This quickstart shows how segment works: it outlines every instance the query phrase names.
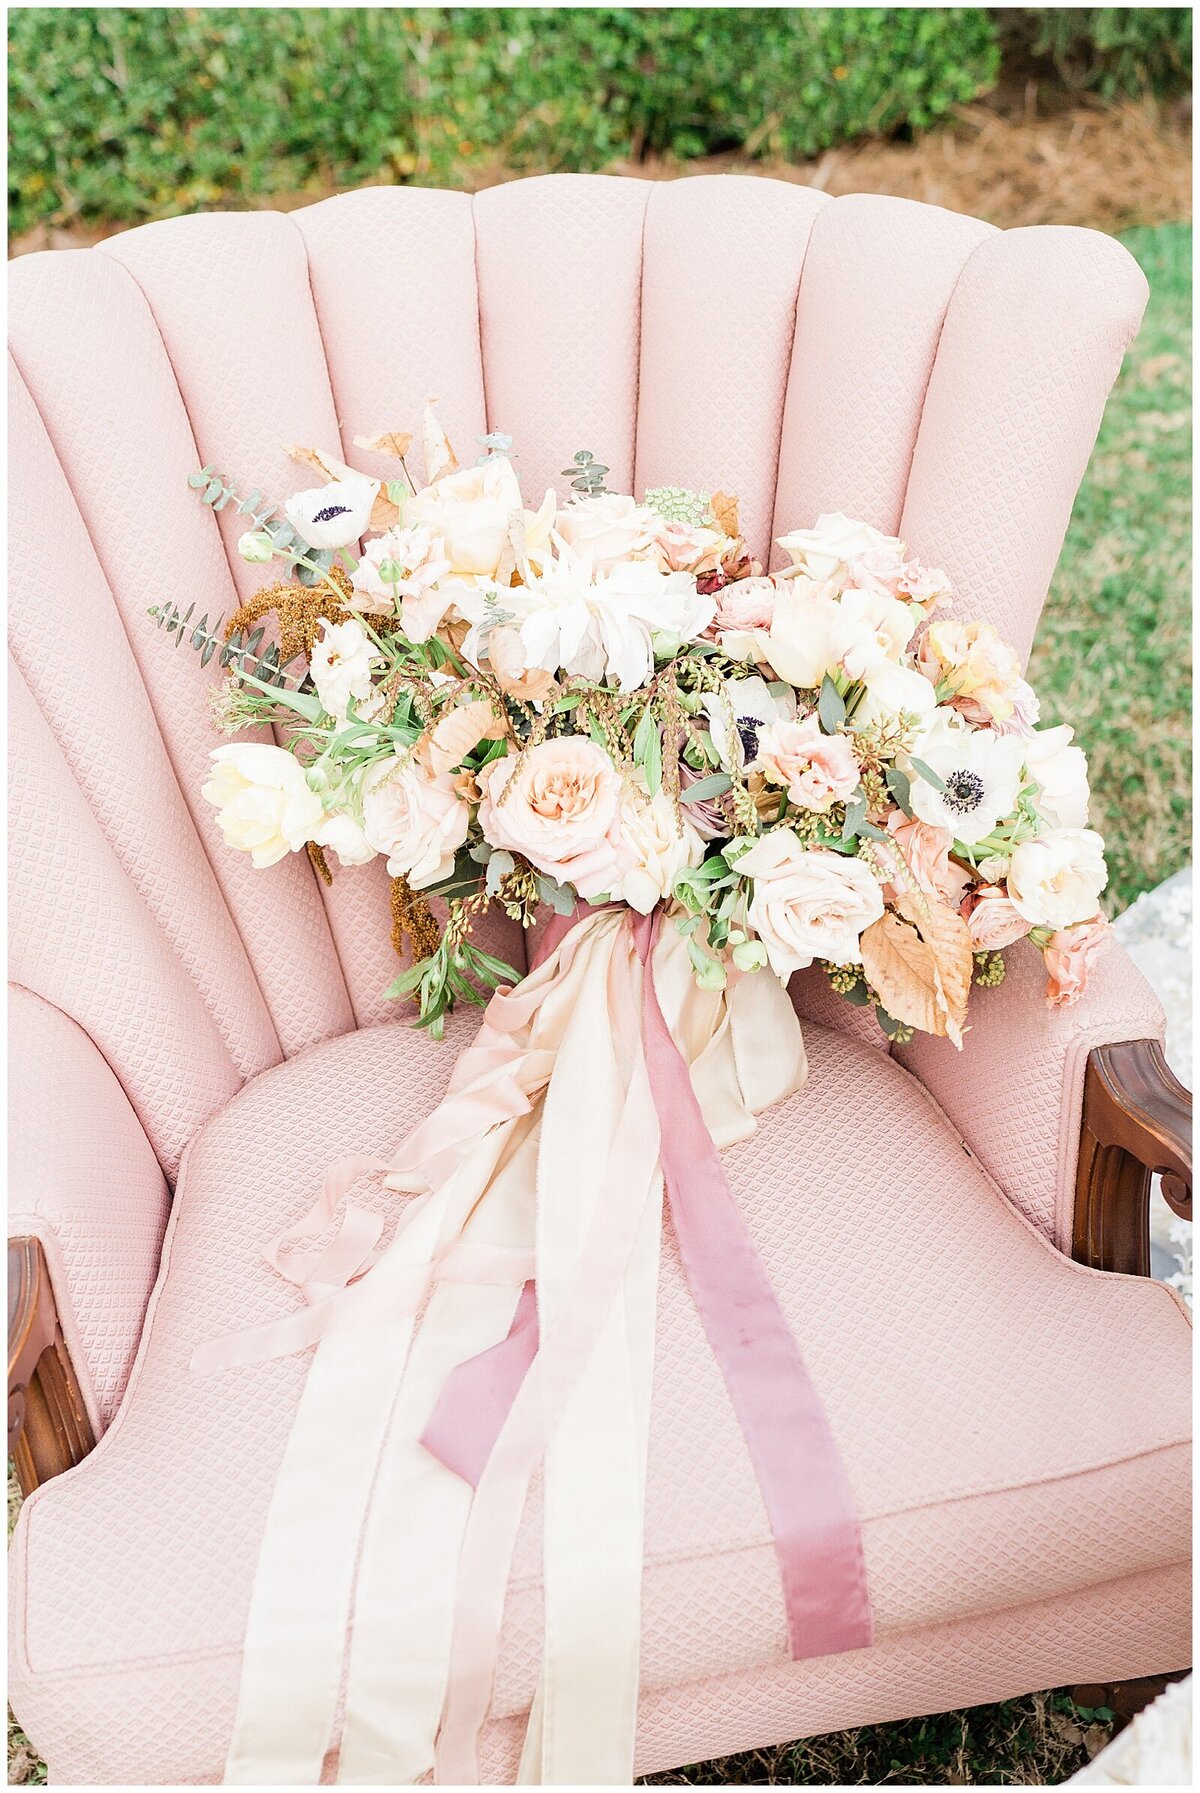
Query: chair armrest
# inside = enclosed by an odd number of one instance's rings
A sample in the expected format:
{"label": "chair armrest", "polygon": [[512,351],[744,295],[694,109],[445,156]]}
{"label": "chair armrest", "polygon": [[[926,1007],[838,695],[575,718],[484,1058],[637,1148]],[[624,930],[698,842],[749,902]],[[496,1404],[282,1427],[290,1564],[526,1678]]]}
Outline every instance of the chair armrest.
{"label": "chair armrest", "polygon": [[1129,1042],[1162,1040],[1164,1029],[1163,1011],[1147,981],[1111,936],[1096,963],[1085,994],[1075,1005],[1053,1008],[1045,1000],[1045,970],[1040,953],[1024,940],[1006,951],[1007,975],[999,987],[974,989],[962,1052],[956,1052],[950,1041],[919,1035],[894,1054],[922,1082],[1006,1196],[1066,1253],[1072,1253],[1075,1240],[1076,1185],[1088,1059],[1096,1049]]}
{"label": "chair armrest", "polygon": [[1192,1220],[1191,1095],[1172,1074],[1157,1041],[1141,1040],[1095,1048],[1089,1056],[1085,1078],[1072,1245],[1073,1257],[1101,1269],[1148,1275],[1150,1266],[1149,1205],[1153,1174],[1159,1174],[1164,1198],[1179,1217]]}
{"label": "chair armrest", "polygon": [[95,1437],[81,1386],[66,1348],[43,1250],[37,1238],[25,1237],[8,1240],[9,1305],[8,1342],[8,1448],[23,1495],[78,1462],[93,1448]]}
{"label": "chair armrest", "polygon": [[146,1307],[157,1273],[170,1199],[167,1183],[143,1128],[115,1074],[86,1032],[57,1008],[20,986],[9,986],[9,1236],[22,1247],[10,1260],[10,1322],[15,1297],[36,1337],[34,1313],[45,1336],[50,1314],[93,1438],[103,1433],[119,1402],[140,1340]]}

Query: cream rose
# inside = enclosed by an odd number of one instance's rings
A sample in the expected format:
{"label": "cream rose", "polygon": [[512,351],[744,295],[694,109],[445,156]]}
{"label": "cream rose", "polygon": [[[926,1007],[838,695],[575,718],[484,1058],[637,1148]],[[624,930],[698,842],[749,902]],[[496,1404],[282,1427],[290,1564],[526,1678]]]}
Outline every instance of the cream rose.
{"label": "cream rose", "polygon": [[683,868],[699,865],[705,854],[704,841],[684,815],[681,828],[676,824],[674,804],[661,792],[654,796],[627,791],[622,796],[619,825],[622,853],[628,864],[610,894],[622,900],[639,913],[646,914],[671,894],[676,876]]}
{"label": "cream rose", "polygon": [[492,456],[481,466],[460,469],[414,495],[405,505],[405,527],[425,527],[442,540],[452,576],[472,582],[494,578],[508,544],[510,523],[517,517],[524,522],[526,554],[536,561],[549,552],[549,533],[554,521],[555,497],[549,490],[537,515],[523,510],[523,501],[515,471],[506,457]]}
{"label": "cream rose", "polygon": [[1101,917],[1066,930],[1061,930],[1055,933],[1043,951],[1048,980],[1046,995],[1052,1006],[1072,1006],[1083,995],[1095,960],[1109,933],[1109,924]]}
{"label": "cream rose", "polygon": [[450,775],[433,776],[411,757],[407,761],[393,755],[370,770],[363,786],[363,834],[375,852],[387,855],[389,876],[406,878],[413,889],[426,889],[442,881],[453,871],[456,853],[466,840],[471,810],[458,794]]}
{"label": "cream rose", "polygon": [[768,632],[755,632],[754,640],[758,657],[768,662],[779,678],[800,689],[818,689],[826,673],[837,671],[841,648],[838,633],[840,614],[833,585],[822,585],[802,575],[779,585]]}
{"label": "cream rose", "polygon": [[270,866],[314,839],[325,815],[321,801],[309,787],[302,767],[293,754],[272,744],[232,743],[212,751],[213,768],[201,794],[218,809],[217,822],[227,846],[250,853],[256,870]]}
{"label": "cream rose", "polygon": [[1018,845],[1013,852],[1008,875],[1008,888],[1014,907],[1034,925],[1061,930],[1097,917],[1101,892],[1106,886],[1108,874],[1103,855],[1102,836],[1088,829],[1052,829],[1035,840]]}
{"label": "cream rose", "polygon": [[870,669],[863,682],[865,689],[854,708],[850,723],[852,729],[859,730],[882,724],[894,724],[902,714],[922,718],[932,717],[936,706],[934,687],[920,673],[911,668],[885,661]]}
{"label": "cream rose", "polygon": [[873,874],[863,861],[830,852],[805,849],[791,829],[777,829],[762,837],[736,860],[736,870],[754,881],[748,917],[766,950],[772,968],[782,980],[819,958],[835,964],[861,963],[860,935],[884,913],[883,895]]}
{"label": "cream rose", "polygon": [[992,886],[979,887],[966,917],[973,949],[977,951],[993,951],[1002,949],[1028,934],[1031,924],[1022,916],[1003,889]]}
{"label": "cream rose", "polygon": [[840,513],[821,514],[812,529],[795,531],[777,540],[795,566],[799,567],[813,580],[845,580],[850,562],[887,548],[902,559],[903,543],[868,525],[851,519]]}
{"label": "cream rose", "polygon": [[557,512],[556,531],[577,554],[588,560],[596,573],[606,573],[625,561],[650,557],[653,553],[660,519],[658,515],[629,496],[605,493],[591,496],[578,496]]}
{"label": "cream rose", "polygon": [[1051,826],[1080,830],[1087,826],[1090,795],[1086,757],[1081,749],[1072,745],[1073,729],[1065,725],[1034,731],[1024,742],[1024,753],[1027,772],[1040,788],[1034,798],[1036,810]]}
{"label": "cream rose", "polygon": [[839,662],[849,678],[858,680],[886,664],[899,662],[914,631],[914,616],[907,605],[883,591],[852,588],[846,590],[839,599],[835,636]]}
{"label": "cream rose", "polygon": [[770,782],[785,787],[791,803],[815,812],[826,812],[835,802],[845,802],[858,787],[860,774],[850,741],[843,735],[825,735],[814,712],[799,720],[771,721],[759,734],[757,764]]}
{"label": "cream rose", "polygon": [[620,845],[619,814],[622,783],[609,754],[595,743],[578,735],[547,739],[519,756],[511,755],[493,762],[478,776],[482,795],[478,816],[483,835],[493,846],[523,855],[539,870],[559,883],[572,884],[585,900],[609,892],[624,870],[624,855]]}

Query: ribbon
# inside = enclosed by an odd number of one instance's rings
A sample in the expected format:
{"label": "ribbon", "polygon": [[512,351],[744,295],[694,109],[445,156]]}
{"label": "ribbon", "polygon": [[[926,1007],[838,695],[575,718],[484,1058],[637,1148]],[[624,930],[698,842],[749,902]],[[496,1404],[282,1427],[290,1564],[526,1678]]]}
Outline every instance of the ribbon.
{"label": "ribbon", "polygon": [[[845,1471],[822,1404],[737,1205],[695,1094],[689,1069],[664,1019],[655,984],[653,954],[659,918],[634,923],[636,948],[643,965],[642,1030],[650,1087],[661,1130],[660,1156],[682,1267],[744,1435],[771,1527],[786,1609],[790,1655],[797,1660],[871,1646],[873,1629],[858,1519]],[[511,1333],[499,1346],[459,1366],[448,1381],[421,1441],[441,1460],[476,1486],[537,1351],[536,1308],[528,1286]],[[540,956],[553,952],[572,920],[555,916]]]}

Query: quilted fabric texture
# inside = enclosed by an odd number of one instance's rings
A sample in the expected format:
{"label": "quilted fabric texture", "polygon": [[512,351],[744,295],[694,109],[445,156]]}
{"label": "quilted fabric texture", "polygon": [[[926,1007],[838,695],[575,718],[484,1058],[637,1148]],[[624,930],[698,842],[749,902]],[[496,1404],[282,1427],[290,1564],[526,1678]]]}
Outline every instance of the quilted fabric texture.
{"label": "quilted fabric texture", "polygon": [[[1152,1282],[1101,1276],[1066,1261],[1000,1194],[922,1089],[888,1057],[810,1025],[810,1084],[725,1157],[732,1182],[829,1412],[860,1510],[881,1648],[996,1613],[1081,1596],[1103,1582],[1169,1569],[1188,1554],[1188,1320],[1172,1292]],[[396,1090],[406,1091],[406,1124],[431,1108],[468,1022],[442,1052],[402,1027],[362,1031],[310,1051],[252,1081],[190,1146],[140,1356],[121,1412],[92,1457],[30,1498],[20,1518],[15,1556],[13,1706],[50,1756],[95,1679],[120,1708],[126,1772],[170,1760],[168,1779],[190,1781],[218,1775],[236,1687],[239,1646],[266,1504],[305,1371],[305,1356],[203,1377],[189,1373],[197,1342],[290,1311],[302,1298],[264,1265],[261,1242],[305,1207],[328,1161],[350,1149],[384,1151],[396,1141]],[[649,1476],[643,1686],[648,1697],[679,1684],[785,1667],[784,1618],[766,1520],[743,1442],[669,1240],[663,1262]],[[500,1719],[528,1706],[540,1656],[539,1503],[534,1494],[518,1548],[494,1708]],[[804,1665],[809,1685],[855,1672],[842,1663]],[[105,1744],[72,1771],[101,1780]],[[1156,1647],[1170,1655],[1181,1647],[1171,1618]],[[356,1199],[395,1201],[365,1182]],[[1037,1398],[1051,1384],[1069,1398]]]}
{"label": "quilted fabric texture", "polygon": [[[245,1602],[265,1502],[305,1365],[298,1359],[201,1387],[183,1369],[194,1340],[275,1311],[286,1296],[261,1265],[258,1242],[305,1202],[326,1159],[349,1146],[386,1145],[433,1099],[447,1059],[388,1020],[387,886],[379,865],[320,884],[300,856],[260,874],[224,847],[199,789],[213,742],[205,681],[144,615],[167,599],[222,617],[261,580],[236,554],[237,518],[206,513],[184,483],[201,462],[283,497],[309,482],[282,444],[321,446],[382,473],[352,438],[408,424],[434,398],[465,459],[488,428],[512,432],[528,492],[558,487],[571,452],[588,447],[636,492],[667,479],[738,490],[754,551],[824,507],[858,512],[948,567],[965,612],[990,617],[1026,651],[1110,384],[1144,304],[1145,282],[1117,244],[1082,231],[996,231],[937,209],[730,177],[659,184],[570,175],[518,182],[476,196],[383,187],[290,214],[209,215],[149,225],[93,250],[22,257],[10,267],[11,942],[15,1223],[41,1236],[98,1429],[120,1402],[183,1153],[195,1141],[136,1386],[94,1458],[29,1501],[17,1535],[17,1703],[31,1733],[65,1780],[214,1780],[228,1734]],[[1168,1295],[1070,1269],[1004,1198],[1053,1238],[1064,1238],[1087,1047],[1159,1030],[1150,995],[1115,949],[1084,1006],[1050,1017],[1021,970],[980,1001],[962,1058],[920,1041],[902,1055],[945,1113],[890,1059],[876,1026],[808,973],[793,988],[819,1067],[805,1102],[772,1119],[730,1166],[833,1412],[862,1505],[882,1636],[868,1657],[788,1667],[761,1512],[736,1428],[670,1254],[665,1267],[651,1520],[643,1766],[1077,1676],[1146,1673],[1181,1661],[1178,1378],[1163,1374],[1186,1330]],[[537,1660],[536,1510],[512,1595],[493,1749],[504,1763]],[[1035,1399],[1066,1367],[1088,1434],[1049,1421]],[[48,604],[44,545],[52,530],[65,604]],[[487,943],[520,967],[525,943],[503,924]]]}

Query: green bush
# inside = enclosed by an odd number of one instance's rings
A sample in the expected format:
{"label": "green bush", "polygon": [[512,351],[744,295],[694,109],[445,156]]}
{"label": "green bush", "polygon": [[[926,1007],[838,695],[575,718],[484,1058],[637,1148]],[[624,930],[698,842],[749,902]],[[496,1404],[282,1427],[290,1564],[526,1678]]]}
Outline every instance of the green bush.
{"label": "green bush", "polygon": [[10,225],[19,232],[40,219],[143,219],[202,206],[371,179],[448,181],[463,167],[499,161],[516,168],[592,168],[652,150],[694,155],[731,147],[805,157],[858,135],[924,127],[994,83],[997,65],[994,30],[983,9],[603,8],[295,9],[14,8],[10,12]]}
{"label": "green bush", "polygon": [[1001,35],[1006,49],[1020,47],[1042,60],[1067,89],[1092,91],[1105,100],[1150,94],[1168,97],[1188,91],[1191,81],[1192,11],[1188,8],[1014,8],[1000,15]]}

